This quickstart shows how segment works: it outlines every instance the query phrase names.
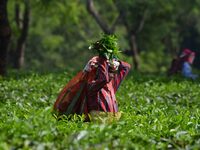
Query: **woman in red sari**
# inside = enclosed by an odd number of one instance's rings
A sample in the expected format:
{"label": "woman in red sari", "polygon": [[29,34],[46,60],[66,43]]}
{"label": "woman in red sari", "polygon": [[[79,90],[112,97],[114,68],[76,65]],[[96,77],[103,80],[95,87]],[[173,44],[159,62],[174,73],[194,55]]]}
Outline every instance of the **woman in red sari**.
{"label": "woman in red sari", "polygon": [[130,66],[127,62],[119,61],[116,57],[118,50],[116,39],[116,37],[112,35],[105,35],[102,39],[94,43],[90,48],[98,52],[98,56],[93,57],[87,64],[83,71],[80,73],[73,79],[67,85],[60,94],[57,100],[54,105],[54,109],[58,111],[61,114],[80,114],[84,113],[86,116],[86,120],[92,120],[97,116],[103,113],[104,116],[108,114],[113,116],[119,118],[120,116],[118,112],[118,107],[116,99],[115,94],[119,87],[121,82],[128,73],[130,69]]}
{"label": "woman in red sari", "polygon": [[128,73],[130,69],[130,65],[128,63],[121,61],[116,61],[116,64],[118,64],[118,66],[111,65],[109,61],[104,57],[99,56],[101,57],[98,57],[98,64],[96,78],[92,81],[88,83],[87,88],[87,94],[88,110],[91,114],[95,115],[95,113],[97,114],[101,112],[111,112],[115,117],[115,115],[118,111],[118,107],[116,99],[115,94],[119,87],[121,82]]}

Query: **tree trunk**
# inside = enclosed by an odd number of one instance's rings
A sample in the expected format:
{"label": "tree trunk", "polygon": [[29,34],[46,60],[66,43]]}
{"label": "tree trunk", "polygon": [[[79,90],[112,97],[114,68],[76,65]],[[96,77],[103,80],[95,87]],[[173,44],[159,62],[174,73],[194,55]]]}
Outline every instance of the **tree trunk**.
{"label": "tree trunk", "polygon": [[135,34],[131,34],[129,38],[131,39],[129,39],[130,41],[130,46],[133,53],[132,59],[133,57],[133,62],[135,70],[139,70],[140,69],[139,56],[137,44],[136,39],[136,35]]}
{"label": "tree trunk", "polygon": [[14,68],[19,69],[24,65],[24,54],[26,41],[28,34],[29,25],[30,9],[29,4],[29,0],[25,0],[27,1],[24,1],[25,7],[23,15],[23,19],[21,25],[20,23],[20,19],[19,21],[20,17],[18,16],[19,14],[19,8],[17,8],[18,7],[20,6],[17,4],[16,5],[16,22],[18,26],[18,27],[21,31],[21,33],[17,41],[17,44],[15,52],[14,67]]}
{"label": "tree trunk", "polygon": [[98,24],[102,30],[105,34],[114,34],[116,26],[120,20],[121,18],[121,14],[119,14],[119,15],[115,20],[111,27],[110,28],[108,24],[106,24],[106,23],[101,17],[94,5],[94,4],[93,0],[87,0],[87,10],[92,16]]}
{"label": "tree trunk", "polygon": [[11,30],[9,24],[7,13],[7,0],[0,0],[0,75],[5,75],[6,73],[7,56],[7,52],[10,39],[11,35]]}
{"label": "tree trunk", "polygon": [[166,49],[169,54],[170,52],[170,54],[172,58],[176,58],[178,56],[179,52],[179,48],[175,45],[173,44],[171,35],[168,35],[164,37],[161,41],[165,46]]}

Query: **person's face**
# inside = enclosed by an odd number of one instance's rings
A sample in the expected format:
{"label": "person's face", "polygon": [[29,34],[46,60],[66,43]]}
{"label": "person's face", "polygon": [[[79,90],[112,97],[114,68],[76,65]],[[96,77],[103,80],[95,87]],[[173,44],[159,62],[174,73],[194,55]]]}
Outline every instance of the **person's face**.
{"label": "person's face", "polygon": [[192,54],[189,56],[189,63],[192,64],[193,64],[193,63],[195,56],[196,55]]}

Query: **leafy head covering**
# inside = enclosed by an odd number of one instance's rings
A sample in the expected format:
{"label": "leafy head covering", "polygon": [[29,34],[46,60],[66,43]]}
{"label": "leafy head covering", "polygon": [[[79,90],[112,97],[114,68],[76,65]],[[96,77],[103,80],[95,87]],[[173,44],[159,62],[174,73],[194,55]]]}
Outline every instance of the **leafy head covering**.
{"label": "leafy head covering", "polygon": [[96,51],[99,55],[100,56],[106,57],[105,58],[110,60],[114,58],[117,58],[120,51],[119,52],[118,40],[116,36],[115,35],[111,35],[103,34],[102,38],[99,40],[95,42],[90,45],[89,49]]}

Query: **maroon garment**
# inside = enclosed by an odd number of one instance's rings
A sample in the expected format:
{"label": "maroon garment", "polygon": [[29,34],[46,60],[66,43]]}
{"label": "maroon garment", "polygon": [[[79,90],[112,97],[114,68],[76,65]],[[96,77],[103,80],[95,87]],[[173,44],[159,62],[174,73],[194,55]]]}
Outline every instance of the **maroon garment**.
{"label": "maroon garment", "polygon": [[116,99],[115,94],[120,85],[121,82],[128,73],[130,69],[130,65],[128,63],[121,61],[120,60],[120,64],[117,75],[116,73],[114,77],[114,78],[111,79],[109,76],[109,68],[107,60],[104,58],[99,58],[97,71],[95,80],[94,80],[89,83],[88,82],[87,91],[87,96],[88,112],[92,111],[92,110],[108,112],[118,112],[118,107]]}
{"label": "maroon garment", "polygon": [[90,120],[89,119],[88,113],[93,110],[99,111],[110,112],[116,112],[118,111],[116,99],[115,94],[121,82],[127,74],[130,69],[130,65],[126,63],[121,61],[118,69],[118,73],[111,79],[109,76],[109,71],[108,60],[101,58],[97,57],[93,57],[88,63],[87,67],[82,71],[80,72],[74,77],[69,81],[59,94],[54,105],[54,111],[59,115],[82,114],[86,114],[86,121]]}

